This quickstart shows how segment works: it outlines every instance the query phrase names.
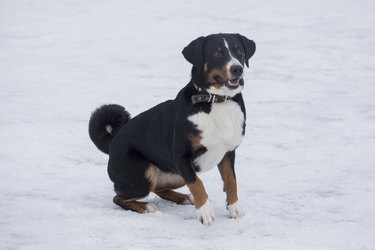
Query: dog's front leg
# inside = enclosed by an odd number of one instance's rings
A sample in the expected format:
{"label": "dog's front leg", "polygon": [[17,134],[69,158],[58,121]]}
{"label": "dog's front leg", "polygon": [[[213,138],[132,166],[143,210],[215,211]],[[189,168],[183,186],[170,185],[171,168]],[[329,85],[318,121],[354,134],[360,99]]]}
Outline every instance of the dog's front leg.
{"label": "dog's front leg", "polygon": [[198,218],[202,224],[207,225],[212,225],[214,221],[214,216],[213,207],[209,199],[202,182],[196,174],[192,168],[190,161],[185,161],[184,163],[180,163],[179,167],[181,175],[185,180],[190,191],[194,199],[194,203],[196,210]]}
{"label": "dog's front leg", "polygon": [[225,190],[227,196],[226,200],[227,204],[226,205],[229,212],[231,218],[237,218],[241,216],[238,206],[237,186],[234,168],[235,155],[235,151],[231,151],[227,153],[226,154],[222,160],[218,165],[218,168],[224,183],[224,192]]}
{"label": "dog's front leg", "polygon": [[209,199],[202,182],[199,178],[200,177],[196,176],[196,180],[193,182],[187,184],[194,198],[194,202],[197,213],[198,218],[202,224],[207,225],[212,225],[214,221],[214,216],[213,207]]}

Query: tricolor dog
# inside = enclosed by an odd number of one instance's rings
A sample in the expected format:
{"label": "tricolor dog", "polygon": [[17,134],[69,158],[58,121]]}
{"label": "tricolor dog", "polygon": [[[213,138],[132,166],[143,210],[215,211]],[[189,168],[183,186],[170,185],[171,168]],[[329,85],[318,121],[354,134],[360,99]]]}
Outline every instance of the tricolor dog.
{"label": "tricolor dog", "polygon": [[[142,113],[131,119],[129,114],[123,107],[114,104],[102,106],[93,112],[89,124],[89,135],[98,149],[109,155],[108,174],[114,185],[115,195],[113,202],[124,209],[141,213],[152,212],[157,209],[152,203],[138,201],[153,192],[164,199],[181,204],[194,204],[200,221],[207,226],[214,222],[214,212],[204,186],[197,174],[217,166],[222,178],[226,195],[227,208],[231,217],[238,218],[237,187],[234,167],[235,159],[235,151],[244,137],[246,116],[244,102],[241,92],[244,87],[243,73],[244,67],[255,52],[255,42],[239,34],[214,34],[206,37],[199,37],[183,49],[182,53],[186,60],[192,64],[191,80],[177,95],[175,99],[166,101]],[[191,195],[179,193],[173,190],[188,185]]]}

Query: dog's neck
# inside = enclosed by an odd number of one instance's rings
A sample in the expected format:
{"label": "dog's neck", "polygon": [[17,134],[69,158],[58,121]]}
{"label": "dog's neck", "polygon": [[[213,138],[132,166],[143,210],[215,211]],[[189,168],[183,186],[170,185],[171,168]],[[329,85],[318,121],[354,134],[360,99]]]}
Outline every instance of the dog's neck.
{"label": "dog's neck", "polygon": [[192,83],[193,87],[198,93],[199,94],[192,95],[191,98],[192,104],[201,103],[221,103],[225,102],[229,99],[231,99],[231,97],[227,96],[216,95],[208,93],[205,89],[200,88],[193,80]]}

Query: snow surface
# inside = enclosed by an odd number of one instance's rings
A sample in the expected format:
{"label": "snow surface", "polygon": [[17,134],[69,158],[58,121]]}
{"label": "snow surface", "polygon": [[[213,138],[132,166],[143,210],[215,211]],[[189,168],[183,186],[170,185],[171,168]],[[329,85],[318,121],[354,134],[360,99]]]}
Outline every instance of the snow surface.
{"label": "snow surface", "polygon": [[[48,0],[0,1],[0,249],[263,249],[344,249],[375,250],[375,16],[375,2],[371,0],[262,1],[172,0],[148,1]],[[255,40],[258,49],[247,70],[244,94],[247,110],[247,126],[245,138],[237,153],[237,176],[241,209],[246,213],[241,219],[230,219],[224,203],[225,197],[218,172],[214,169],[201,176],[215,209],[215,225],[207,228],[198,222],[193,206],[178,206],[152,195],[146,198],[158,207],[159,211],[145,215],[124,211],[112,203],[113,191],[106,172],[107,156],[97,150],[88,137],[87,127],[90,114],[97,106],[106,103],[122,104],[134,115],[174,96],[189,80],[190,67],[181,54],[181,49],[196,37],[218,32],[238,32]]]}

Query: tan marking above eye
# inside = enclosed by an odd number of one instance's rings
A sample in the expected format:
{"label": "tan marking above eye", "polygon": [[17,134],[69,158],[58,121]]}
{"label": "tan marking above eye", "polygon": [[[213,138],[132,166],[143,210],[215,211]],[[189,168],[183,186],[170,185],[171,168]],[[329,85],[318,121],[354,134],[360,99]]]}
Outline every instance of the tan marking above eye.
{"label": "tan marking above eye", "polygon": [[243,52],[239,45],[234,45],[233,47],[236,54],[241,55],[243,54]]}
{"label": "tan marking above eye", "polygon": [[218,47],[216,48],[212,51],[212,55],[216,57],[220,57],[224,55],[223,54],[222,48]]}

